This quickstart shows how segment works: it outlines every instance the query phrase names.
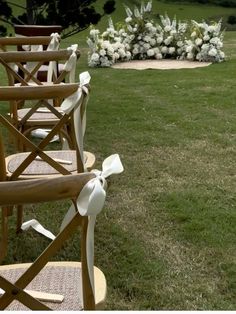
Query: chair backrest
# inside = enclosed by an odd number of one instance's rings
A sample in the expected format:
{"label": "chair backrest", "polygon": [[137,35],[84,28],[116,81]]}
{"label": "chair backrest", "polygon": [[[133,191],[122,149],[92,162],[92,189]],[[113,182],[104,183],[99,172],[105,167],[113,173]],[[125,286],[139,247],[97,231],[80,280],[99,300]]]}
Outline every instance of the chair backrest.
{"label": "chair backrest", "polygon": [[[81,251],[82,279],[83,303],[85,311],[95,309],[95,299],[93,287],[94,283],[90,272],[93,271],[93,259],[89,258],[93,252],[93,247],[87,245],[88,238],[91,236],[88,226],[89,226],[89,216],[80,214],[80,208],[75,200],[80,198],[80,194],[88,182],[96,176],[90,173],[70,176],[62,176],[52,179],[31,180],[10,182],[0,182],[0,207],[24,204],[51,202],[68,199],[72,199],[76,214],[65,227],[48,246],[44,251],[24,273],[13,283],[0,275],[0,286],[5,292],[0,299],[0,310],[5,309],[13,300],[17,300],[33,310],[50,310],[47,306],[34,298],[24,290],[28,284],[32,281],[48,262],[51,257],[56,254],[58,250],[65,247],[65,241],[69,239],[77,230],[79,225],[81,232]],[[55,205],[55,210],[58,208]]]}
{"label": "chair backrest", "polygon": [[[32,45],[35,46],[40,46],[38,45],[45,47],[44,51],[45,50],[46,50],[53,38],[53,36],[32,36],[30,37],[0,37],[0,49],[3,51],[8,51],[9,49],[14,51],[16,47],[18,51],[31,50],[30,48]],[[28,47],[28,49],[23,49],[23,45]]]}
{"label": "chair backrest", "polygon": [[62,26],[60,25],[21,25],[15,24],[14,27],[15,33],[17,37],[17,35],[26,36],[48,36],[52,33],[56,33],[60,34],[62,30]]}
{"label": "chair backrest", "polygon": [[[16,140],[21,142],[30,152],[27,158],[25,158],[13,172],[11,176],[11,180],[15,180],[21,176],[22,176],[25,170],[36,158],[40,158],[56,170],[60,174],[66,175],[71,173],[66,166],[62,165],[59,161],[53,159],[44,151],[48,146],[53,138],[66,126],[70,125],[71,129],[71,138],[65,138],[69,141],[73,138],[73,146],[77,153],[76,156],[76,161],[77,165],[76,170],[78,172],[84,172],[83,142],[84,128],[84,117],[89,91],[86,85],[88,85],[90,79],[90,75],[88,79],[85,77],[84,83],[81,82],[81,87],[77,84],[68,84],[44,86],[7,87],[0,87],[0,100],[16,100],[20,99],[27,100],[32,99],[43,100],[35,104],[30,112],[29,111],[28,118],[43,104],[47,107],[47,109],[58,115],[59,121],[42,141],[37,146],[20,132],[17,129],[9,120],[2,115],[0,115],[0,123],[14,136]],[[45,99],[59,98],[65,98],[61,106],[62,113],[58,112],[53,106],[45,101]]]}
{"label": "chair backrest", "polygon": [[[65,78],[67,74],[74,70],[76,65],[76,61],[80,55],[79,50],[75,46],[70,48],[62,50],[56,51],[41,51],[33,52],[35,51],[0,52],[0,62],[5,68],[8,78],[8,85],[13,86],[17,80],[20,85],[26,86],[32,83],[39,85],[43,84],[37,77],[37,73],[41,66],[46,62],[50,62],[52,66],[50,75],[52,79],[54,84],[58,84],[62,82]],[[64,70],[59,74],[57,68],[55,72],[53,62],[58,61],[65,61]],[[19,68],[22,72],[22,76],[18,71]],[[69,80],[71,83],[74,79],[74,78]],[[25,62],[27,64],[24,66]],[[50,65],[49,70],[50,72]]]}
{"label": "chair backrest", "polygon": [[[58,25],[19,25],[15,24],[14,26],[15,34],[16,37],[27,37],[46,36],[50,36],[53,34],[59,34],[62,30],[62,26]],[[17,51],[28,50],[24,48],[24,44],[19,43],[17,46]],[[42,49],[45,50],[47,49],[47,44],[42,43],[38,45],[42,45]],[[34,45],[32,44],[28,43],[30,44],[28,45]]]}

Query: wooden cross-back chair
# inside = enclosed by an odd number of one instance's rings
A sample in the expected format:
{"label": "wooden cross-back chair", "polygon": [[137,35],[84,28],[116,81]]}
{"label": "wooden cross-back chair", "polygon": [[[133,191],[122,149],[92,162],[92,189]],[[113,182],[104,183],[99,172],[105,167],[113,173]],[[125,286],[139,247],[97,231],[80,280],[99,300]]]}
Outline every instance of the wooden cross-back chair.
{"label": "wooden cross-back chair", "polygon": [[[69,76],[69,81],[73,83],[74,79],[76,60],[80,57],[80,52],[77,50],[67,49],[57,51],[51,51],[29,52],[0,52],[0,62],[4,67],[6,71],[8,78],[8,85],[11,86],[19,85],[20,86],[30,86],[51,84],[51,82],[41,82],[36,76],[37,72],[45,61],[51,62],[51,66],[49,66],[50,74],[49,72],[50,79],[53,78],[53,84],[60,84]],[[18,119],[18,114],[17,110],[21,108],[25,102],[22,96],[22,99],[14,100],[10,100],[10,117],[13,123],[18,129],[22,127],[22,111],[20,114],[20,122]],[[63,72],[62,70],[59,74],[55,67],[54,62],[58,61],[65,61]],[[56,98],[57,101],[54,101],[54,106],[59,106],[62,99]],[[18,71],[14,65],[21,69],[22,75],[19,74]],[[44,123],[38,120],[39,126]],[[24,63],[28,63],[29,66],[25,66]]]}
{"label": "wooden cross-back chair", "polygon": [[[6,117],[0,114],[0,122],[12,135],[16,137],[18,142],[26,147],[29,151],[27,152],[10,155],[5,158],[5,167],[3,173],[5,173],[6,179],[11,181],[42,178],[47,177],[53,178],[59,176],[80,173],[93,168],[95,163],[95,155],[89,152],[83,150],[84,122],[88,93],[87,85],[85,80],[84,86],[79,86],[79,84],[69,84],[45,86],[7,87],[0,87],[0,101],[12,99],[39,99],[43,98],[52,99],[59,97],[65,98],[60,109],[64,112],[61,117],[45,138],[40,141],[37,145],[18,131],[16,127],[8,121]],[[0,260],[6,254],[8,233],[8,218],[12,213],[12,207],[3,211],[2,228],[2,244],[0,255]],[[69,142],[74,149],[53,150],[48,146],[56,134],[62,132],[62,136]],[[20,231],[23,217],[23,207],[19,205],[17,208],[17,231]],[[0,155],[4,153],[1,149]]]}
{"label": "wooden cross-back chair", "polygon": [[[93,265],[93,227],[90,226],[91,216],[87,213],[81,212],[79,204],[80,193],[95,175],[90,173],[71,176],[63,176],[52,179],[42,179],[11,182],[0,182],[0,206],[6,207],[21,204],[26,204],[58,201],[55,210],[57,210],[59,200],[71,199],[77,212],[64,228],[48,246],[40,256],[31,264],[22,264],[6,265],[0,266],[0,286],[2,295],[0,298],[0,310],[25,310],[29,308],[32,310],[47,310],[51,309],[68,311],[69,310],[86,310],[101,309],[104,305],[106,294],[106,280],[102,271]],[[66,261],[60,262],[49,262],[52,256],[56,254],[58,250],[65,247],[65,241],[69,239],[79,227],[81,231],[80,243],[81,245],[80,262],[75,261],[71,262]]]}
{"label": "wooden cross-back chair", "polygon": [[[38,36],[32,36],[26,37],[21,35],[21,37],[0,37],[0,50],[5,51],[16,51],[14,50],[21,51],[40,51],[45,50],[54,51],[59,49],[60,41],[60,37],[57,33],[47,34]],[[47,79],[48,66],[49,62],[45,61],[40,67],[37,73],[37,78],[41,81],[46,81]],[[57,62],[57,66],[59,74],[63,69],[63,64]],[[19,75],[23,75],[21,69],[17,68]]]}

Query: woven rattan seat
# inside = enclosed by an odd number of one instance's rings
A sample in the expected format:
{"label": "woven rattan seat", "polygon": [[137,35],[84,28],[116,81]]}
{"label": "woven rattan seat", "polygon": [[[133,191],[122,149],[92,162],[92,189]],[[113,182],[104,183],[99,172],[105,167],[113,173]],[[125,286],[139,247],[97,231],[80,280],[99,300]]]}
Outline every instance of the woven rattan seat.
{"label": "woven rattan seat", "polygon": [[[59,171],[58,171],[45,161],[41,160],[33,160],[22,173],[19,178],[22,179],[37,178],[35,177],[50,176],[61,175]],[[61,160],[64,167],[71,173],[78,173],[77,166],[77,152],[70,150],[64,150],[62,151],[47,151],[46,154],[52,158],[56,160],[56,159]],[[11,177],[14,172],[24,160],[28,157],[30,153],[22,153],[18,154],[13,154],[6,158],[6,163],[7,177]],[[91,170],[95,162],[95,158],[93,154],[84,151],[84,160],[88,170]],[[63,161],[67,162],[71,162],[71,164],[64,164]]]}
{"label": "woven rattan seat", "polygon": [[[47,291],[47,293],[63,295],[64,299],[62,303],[48,302],[42,302],[52,309],[58,311],[69,311],[82,310],[83,308],[81,300],[82,296],[80,283],[81,277],[81,262],[49,262],[44,268],[25,289],[30,290],[43,292]],[[30,264],[18,264],[12,265],[0,266],[0,275],[14,283],[24,272],[28,268]],[[98,283],[96,286],[97,291],[95,292],[96,298],[97,309],[99,309],[99,304],[101,305],[105,297],[106,290],[103,288],[106,284],[105,276],[100,269],[94,266],[95,277]],[[17,301],[13,301],[6,309],[12,311],[26,311],[30,309]]]}

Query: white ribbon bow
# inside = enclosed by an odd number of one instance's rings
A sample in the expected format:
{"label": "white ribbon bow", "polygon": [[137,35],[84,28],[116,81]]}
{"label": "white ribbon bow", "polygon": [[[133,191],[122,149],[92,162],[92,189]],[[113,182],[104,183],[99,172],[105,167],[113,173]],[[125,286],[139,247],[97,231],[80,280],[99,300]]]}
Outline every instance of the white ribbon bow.
{"label": "white ribbon bow", "polygon": [[[88,95],[88,90],[86,86],[87,85],[89,84],[91,77],[88,71],[81,73],[79,77],[80,79],[80,84],[76,92],[71,95],[64,100],[60,107],[64,112],[68,114],[74,109],[74,124],[76,139],[82,161],[84,165],[83,143],[83,138],[85,133],[86,127],[86,108],[88,100],[88,96],[87,95],[85,101],[83,97],[83,91]],[[63,149],[69,149],[69,147],[68,142],[64,138],[63,145]],[[81,118],[81,113],[80,106],[82,105],[83,101],[84,101],[84,109],[83,115]]]}
{"label": "white ribbon bow", "polygon": [[[102,167],[102,171],[94,170],[90,172],[95,173],[96,177],[92,179],[84,186],[77,199],[77,207],[79,212],[81,216],[88,216],[89,218],[88,223],[86,248],[87,254],[87,260],[88,270],[91,286],[95,296],[94,281],[94,270],[93,266],[94,262],[94,228],[97,214],[99,214],[103,208],[106,196],[106,178],[112,174],[117,174],[122,173],[124,169],[118,154],[113,154],[104,160]],[[62,231],[68,223],[69,223],[76,213],[75,205],[72,205],[64,218],[61,227]]]}
{"label": "white ribbon bow", "polygon": [[57,33],[51,33],[50,38],[51,36],[51,40],[49,44],[48,43],[47,51],[57,51],[59,49],[60,39],[60,35]]}
{"label": "white ribbon bow", "polygon": [[72,52],[69,59],[67,61],[64,65],[64,70],[67,72],[69,72],[69,83],[74,83],[75,81],[75,76],[77,60],[77,56],[76,52],[78,49],[78,44],[74,44],[67,48],[67,50]]}

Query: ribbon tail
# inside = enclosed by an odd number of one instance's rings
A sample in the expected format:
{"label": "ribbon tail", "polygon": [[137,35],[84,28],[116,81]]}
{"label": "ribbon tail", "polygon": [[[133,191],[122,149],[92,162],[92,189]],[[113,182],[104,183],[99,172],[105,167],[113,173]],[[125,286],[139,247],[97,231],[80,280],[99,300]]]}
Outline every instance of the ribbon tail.
{"label": "ribbon tail", "polygon": [[87,261],[89,276],[90,281],[94,296],[95,296],[94,281],[94,266],[93,268],[94,262],[94,230],[96,219],[96,215],[92,215],[94,216],[89,216],[89,220],[87,232],[87,239],[86,243],[87,251]]}
{"label": "ribbon tail", "polygon": [[53,234],[48,230],[43,227],[37,220],[33,219],[23,223],[21,227],[22,230],[25,231],[29,229],[30,227],[32,228],[39,233],[52,240],[56,239],[55,238],[55,235]]}
{"label": "ribbon tail", "polygon": [[64,217],[60,227],[60,233],[72,219],[75,215],[76,214],[76,210],[74,206],[75,205],[71,205],[69,209]]}

